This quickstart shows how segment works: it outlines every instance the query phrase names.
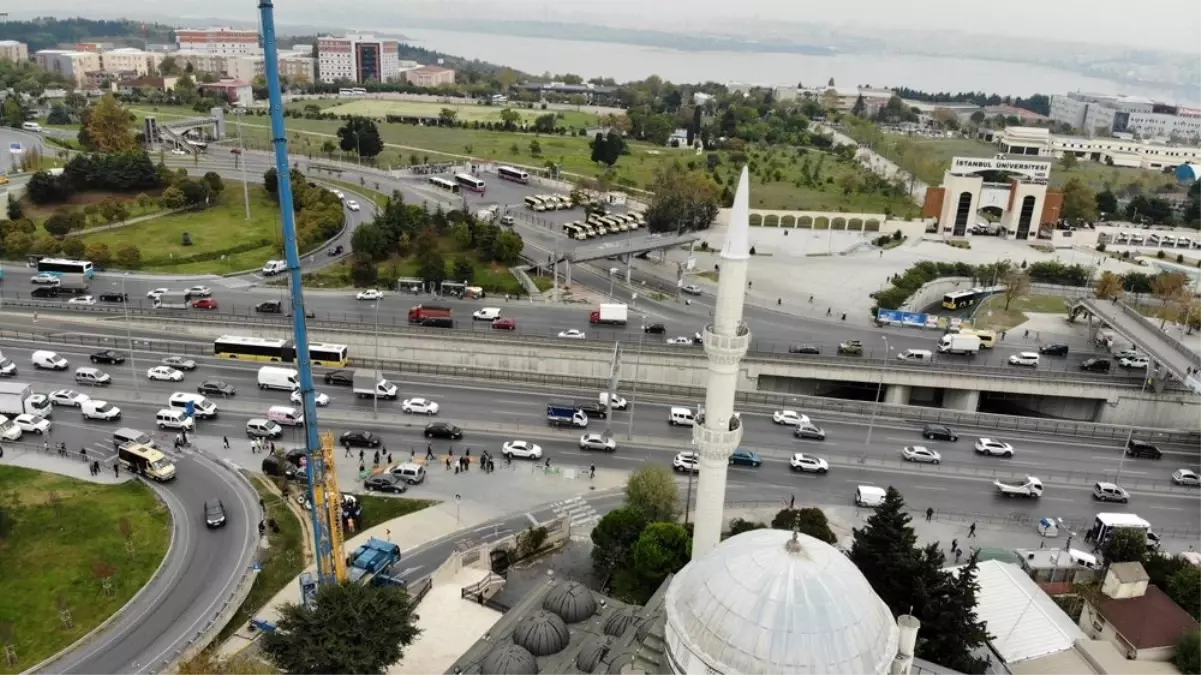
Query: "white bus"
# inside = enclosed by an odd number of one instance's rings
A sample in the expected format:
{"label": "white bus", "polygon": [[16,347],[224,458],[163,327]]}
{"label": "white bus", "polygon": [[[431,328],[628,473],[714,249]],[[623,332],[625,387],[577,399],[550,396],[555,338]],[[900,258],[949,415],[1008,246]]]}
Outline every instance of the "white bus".
{"label": "white bus", "polygon": [[454,176],[455,181],[462,187],[480,194],[484,194],[486,189],[484,181],[468,174],[459,173]]}
{"label": "white bus", "polygon": [[529,175],[526,171],[506,166],[502,166],[497,168],[497,174],[499,178],[523,184],[528,184],[529,180]]}
{"label": "white bus", "polygon": [[41,258],[37,263],[37,270],[59,276],[66,274],[78,274],[82,275],[88,279],[94,278],[94,269],[93,264],[89,261],[67,259],[49,258]]}
{"label": "white bus", "polygon": [[365,88],[340,88],[338,94],[340,96],[364,96],[368,93]]}
{"label": "white bus", "polygon": [[447,179],[436,176],[433,176],[428,179],[429,184],[439,189],[445,190],[457,194],[459,191],[459,186],[454,182]]}

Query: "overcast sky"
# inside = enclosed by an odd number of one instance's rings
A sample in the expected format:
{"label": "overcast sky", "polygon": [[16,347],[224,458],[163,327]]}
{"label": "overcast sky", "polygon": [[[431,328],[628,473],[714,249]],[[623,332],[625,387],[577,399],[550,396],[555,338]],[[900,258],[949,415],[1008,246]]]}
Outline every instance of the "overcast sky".
{"label": "overcast sky", "polygon": [[[571,21],[627,25],[668,31],[718,29],[726,22],[806,22],[879,29],[898,28],[914,29],[935,28],[1052,40],[1069,40],[1181,51],[1197,50],[1201,33],[1201,0],[1055,0],[1034,5],[972,2],[965,0],[841,0],[834,2],[810,0],[653,0],[657,21],[646,21],[647,0],[378,0],[355,0],[342,4],[325,0],[277,0],[277,23],[330,23],[357,20],[367,26],[396,25],[403,12],[415,11],[425,16],[489,18]],[[176,17],[175,22],[186,22],[189,17],[224,17],[253,21],[257,14],[255,0],[127,0],[4,0],[0,7],[14,16],[51,12],[55,15],[113,16],[116,11],[133,18],[151,15]],[[329,11],[340,4],[339,12]]]}

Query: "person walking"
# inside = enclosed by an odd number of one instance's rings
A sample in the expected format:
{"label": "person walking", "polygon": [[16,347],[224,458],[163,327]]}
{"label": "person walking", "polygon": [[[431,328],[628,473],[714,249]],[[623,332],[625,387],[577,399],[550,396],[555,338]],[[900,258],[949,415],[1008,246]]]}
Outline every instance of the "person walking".
{"label": "person walking", "polygon": [[359,457],[360,464],[363,464],[365,460],[365,452],[362,448],[361,450],[360,448]]}
{"label": "person walking", "polygon": [[951,546],[951,551],[953,552],[958,550],[957,541],[957,539],[952,539]]}
{"label": "person walking", "polygon": [[432,447],[432,443],[427,443],[427,449],[426,456],[427,460],[433,459],[434,455]]}
{"label": "person walking", "polygon": [[928,507],[926,511],[926,521],[928,522],[932,520],[932,517],[934,513],[934,509],[932,507]]}
{"label": "person walking", "polygon": [[80,453],[81,459],[86,463],[88,460],[87,455],[86,448],[81,448]]}
{"label": "person walking", "polygon": [[113,466],[114,470],[114,478],[119,478],[119,468],[120,464],[119,462],[115,462]]}
{"label": "person walking", "polygon": [[977,535],[975,534],[976,530],[976,524],[974,521],[970,526],[969,531],[968,538],[973,538]]}
{"label": "person walking", "polygon": [[795,493],[790,496],[789,506],[789,510],[794,510],[795,508]]}
{"label": "person walking", "polygon": [[380,462],[380,454],[378,450],[373,453],[373,466],[379,466]]}
{"label": "person walking", "polygon": [[387,461],[389,465],[393,465],[393,457],[391,452],[388,452],[387,457]]}
{"label": "person walking", "polygon": [[257,454],[257,446],[258,442],[257,439],[250,439],[250,447],[252,454]]}
{"label": "person walking", "polygon": [[230,444],[229,440],[227,436],[223,436],[223,445],[224,449],[230,449]]}
{"label": "person walking", "polygon": [[344,444],[344,457],[347,458],[351,457],[351,448],[349,444],[347,443],[348,444]]}
{"label": "person walking", "polygon": [[955,559],[956,563],[959,563],[963,551],[957,550],[954,551],[955,555]]}
{"label": "person walking", "polygon": [[451,465],[452,461],[450,456],[448,455],[445,460],[445,466],[447,471],[451,470]]}
{"label": "person walking", "polygon": [[596,468],[594,463],[590,464],[589,471],[589,476],[590,480],[594,479],[595,475]]}

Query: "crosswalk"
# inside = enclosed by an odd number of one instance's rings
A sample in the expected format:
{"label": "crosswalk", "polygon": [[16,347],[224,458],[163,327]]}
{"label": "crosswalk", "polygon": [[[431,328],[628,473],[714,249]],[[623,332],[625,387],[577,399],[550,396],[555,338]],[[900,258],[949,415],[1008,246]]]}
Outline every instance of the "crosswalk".
{"label": "crosswalk", "polygon": [[571,539],[577,541],[585,541],[590,539],[590,533],[601,516],[595,508],[581,497],[576,497],[558,502],[552,506],[552,510],[556,517],[567,519],[571,525]]}
{"label": "crosswalk", "polygon": [[[83,459],[86,453],[87,461],[97,460],[103,465],[110,466],[116,462],[117,453],[111,442],[97,440],[88,442],[84,447],[67,445],[66,452],[66,457]],[[155,441],[163,454],[172,459],[180,459],[188,456],[195,451],[190,448],[175,449],[170,438],[156,439]],[[56,453],[56,444],[47,441],[46,452],[50,454]]]}

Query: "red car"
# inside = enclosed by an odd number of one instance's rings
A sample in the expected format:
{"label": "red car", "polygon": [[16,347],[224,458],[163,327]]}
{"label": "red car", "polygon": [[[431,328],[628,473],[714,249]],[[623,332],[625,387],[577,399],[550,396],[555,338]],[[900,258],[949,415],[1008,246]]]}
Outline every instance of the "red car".
{"label": "red car", "polygon": [[195,301],[192,304],[192,309],[214,310],[218,309],[218,303],[212,298],[203,298]]}
{"label": "red car", "polygon": [[492,321],[491,326],[494,329],[515,330],[516,326],[515,320],[511,318],[505,318],[498,318]]}

